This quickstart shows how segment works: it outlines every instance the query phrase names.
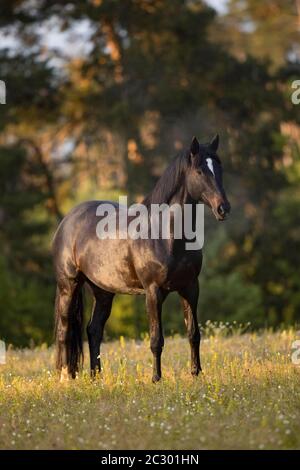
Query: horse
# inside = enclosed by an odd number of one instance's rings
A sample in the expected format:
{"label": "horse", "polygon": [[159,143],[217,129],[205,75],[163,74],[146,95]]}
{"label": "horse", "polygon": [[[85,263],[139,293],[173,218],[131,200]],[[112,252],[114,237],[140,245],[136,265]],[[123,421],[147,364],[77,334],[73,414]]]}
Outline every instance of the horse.
{"label": "horse", "polygon": [[[170,227],[170,238],[145,239],[131,238],[102,239],[97,236],[96,231],[98,220],[97,209],[109,201],[88,201],[80,204],[71,210],[60,223],[53,240],[53,256],[57,285],[55,307],[56,366],[60,373],[60,380],[64,381],[77,376],[83,362],[83,304],[82,289],[85,282],[89,285],[94,296],[94,304],[92,314],[87,326],[87,335],[89,347],[91,376],[95,377],[101,370],[100,355],[100,347],[103,337],[104,326],[110,315],[115,294],[145,294],[149,325],[150,347],[153,357],[153,375],[151,380],[155,383],[161,379],[161,356],[164,344],[161,313],[164,300],[171,291],[176,291],[181,299],[191,354],[191,374],[196,377],[201,370],[200,355],[200,333],[197,316],[197,306],[199,294],[198,278],[202,264],[202,249],[187,250],[184,236],[180,239],[174,238],[173,227]],[[220,221],[224,220],[230,211],[230,204],[225,193],[222,180],[222,164],[217,152],[220,138],[216,135],[209,143],[200,144],[195,136],[188,149],[173,159],[160,178],[151,193],[142,201],[147,208],[154,204],[177,204],[181,207],[190,203],[194,209],[200,201],[210,207],[216,219]],[[118,212],[120,208],[117,203],[110,201]]]}

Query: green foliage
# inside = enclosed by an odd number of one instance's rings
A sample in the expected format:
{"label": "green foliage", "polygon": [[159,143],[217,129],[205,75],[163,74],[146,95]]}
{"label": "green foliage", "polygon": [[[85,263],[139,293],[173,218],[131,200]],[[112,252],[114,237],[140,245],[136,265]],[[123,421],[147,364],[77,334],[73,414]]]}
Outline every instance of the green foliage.
{"label": "green foliage", "polygon": [[234,321],[241,322],[250,322],[255,327],[260,327],[267,323],[263,313],[262,296],[259,286],[244,281],[239,273],[235,272],[227,275],[215,275],[208,279],[205,276],[201,284],[200,311],[200,317],[201,323],[209,319],[211,320],[226,321],[230,322]]}
{"label": "green foliage", "polygon": [[0,239],[1,243],[0,270],[0,335],[6,342],[24,346],[33,341],[37,343],[52,342],[54,285],[49,254],[46,241],[50,227],[50,219],[45,217],[43,205],[47,199],[47,193],[41,185],[41,169],[39,164],[28,157],[23,149],[14,147],[0,147],[1,170],[0,175],[0,214],[1,222]]}
{"label": "green foliage", "polygon": [[144,296],[140,298],[136,298],[128,295],[118,296],[114,299],[112,314],[107,324],[106,334],[110,338],[117,338],[122,335],[127,336],[132,338],[140,336],[142,332],[147,331],[147,319],[145,309]]}
{"label": "green foliage", "polygon": [[26,279],[17,274],[10,271],[1,255],[0,260],[0,284],[1,282],[0,297],[1,312],[0,319],[0,336],[8,344],[23,346],[33,343],[38,344],[45,342],[51,343],[53,339],[53,310],[52,306],[54,298],[54,285],[44,284],[39,280],[31,279]]}

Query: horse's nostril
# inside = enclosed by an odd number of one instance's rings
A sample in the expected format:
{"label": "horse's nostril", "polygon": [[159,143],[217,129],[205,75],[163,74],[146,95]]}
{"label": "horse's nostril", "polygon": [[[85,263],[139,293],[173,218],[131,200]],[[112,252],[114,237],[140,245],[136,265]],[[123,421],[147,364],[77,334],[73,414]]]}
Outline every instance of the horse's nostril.
{"label": "horse's nostril", "polygon": [[226,211],[225,210],[224,204],[223,206],[222,204],[220,205],[219,206],[217,210],[219,215],[224,216]]}

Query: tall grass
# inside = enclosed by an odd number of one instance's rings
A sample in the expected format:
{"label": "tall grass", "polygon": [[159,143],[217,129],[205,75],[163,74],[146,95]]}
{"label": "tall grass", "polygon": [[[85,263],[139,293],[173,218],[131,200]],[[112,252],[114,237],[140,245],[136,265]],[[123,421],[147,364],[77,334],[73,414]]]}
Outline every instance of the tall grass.
{"label": "tall grass", "polygon": [[54,349],[43,347],[30,350],[8,350],[6,365],[0,366],[0,447],[10,449],[240,449],[300,448],[300,367],[291,362],[292,344],[298,334],[291,329],[278,332],[246,333],[241,335],[239,328],[205,325],[201,350],[202,356],[203,374],[197,378],[191,378],[189,371],[189,347],[186,339],[179,337],[167,338],[162,359],[163,369],[163,380],[154,386],[151,382],[151,356],[147,338],[140,342],[120,340],[104,344],[102,350],[103,373],[94,383],[90,381],[88,370],[88,355],[86,350],[86,366],[78,379],[61,385],[54,369]]}

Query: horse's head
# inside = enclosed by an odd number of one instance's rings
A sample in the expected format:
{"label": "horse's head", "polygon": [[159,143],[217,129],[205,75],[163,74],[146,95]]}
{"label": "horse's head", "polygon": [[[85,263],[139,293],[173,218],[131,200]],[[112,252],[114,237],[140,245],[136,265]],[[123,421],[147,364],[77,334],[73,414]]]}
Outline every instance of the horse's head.
{"label": "horse's head", "polygon": [[188,191],[190,195],[194,200],[203,202],[210,207],[217,220],[224,220],[230,211],[230,204],[226,196],[222,180],[222,167],[221,162],[217,154],[219,139],[217,134],[209,144],[200,144],[195,136],[191,144],[189,155],[189,164],[186,176],[186,182]]}

